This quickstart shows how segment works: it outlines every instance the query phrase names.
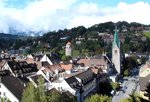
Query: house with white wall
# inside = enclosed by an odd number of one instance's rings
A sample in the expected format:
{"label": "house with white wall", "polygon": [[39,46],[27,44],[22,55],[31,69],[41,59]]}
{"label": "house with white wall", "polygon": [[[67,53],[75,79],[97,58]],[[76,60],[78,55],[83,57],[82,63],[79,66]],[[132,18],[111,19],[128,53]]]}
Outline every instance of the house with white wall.
{"label": "house with white wall", "polygon": [[58,56],[54,54],[45,54],[40,61],[41,62],[47,62],[51,65],[60,63],[60,60]]}
{"label": "house with white wall", "polygon": [[22,96],[23,90],[26,86],[26,83],[24,83],[20,80],[17,78],[13,76],[8,75],[6,76],[0,76],[0,94],[1,92],[0,97],[5,98],[6,98],[12,102],[20,102]]}
{"label": "house with white wall", "polygon": [[57,80],[53,82],[52,81],[53,88],[54,86],[57,90],[62,91],[68,91],[74,95],[75,96],[77,96],[78,102],[82,102],[84,101],[86,97],[90,96],[93,92],[96,92],[96,78],[94,78],[93,73],[91,69],[87,70],[84,71],[80,72],[79,72],[63,80]]}

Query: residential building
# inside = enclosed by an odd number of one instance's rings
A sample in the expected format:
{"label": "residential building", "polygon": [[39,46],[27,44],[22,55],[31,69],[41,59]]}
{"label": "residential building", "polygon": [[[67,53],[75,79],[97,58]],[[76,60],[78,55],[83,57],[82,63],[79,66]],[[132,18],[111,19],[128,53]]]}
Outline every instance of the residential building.
{"label": "residential building", "polygon": [[0,69],[1,71],[3,67],[6,62],[6,60],[0,60]]}
{"label": "residential building", "polygon": [[96,78],[96,91],[99,92],[100,92],[100,83],[106,81],[107,79],[107,73],[104,73],[102,69],[100,68],[94,67],[89,68],[91,69],[93,73],[95,78]]}
{"label": "residential building", "polygon": [[[102,36],[102,40],[103,38],[104,42],[108,44],[113,42],[114,36],[111,34],[105,34],[103,35]],[[123,42],[124,44],[125,38],[123,34],[119,34],[118,36],[122,44]]]}
{"label": "residential building", "polygon": [[81,66],[85,68],[86,69],[90,68],[91,67],[95,67],[100,68],[104,71],[103,72],[107,73],[109,68],[109,66],[108,61],[103,57],[105,56],[101,56],[100,58],[93,57],[89,58],[91,57],[83,58],[79,59],[77,62],[77,64],[81,65],[80,66],[81,68]]}
{"label": "residential building", "polygon": [[144,94],[146,93],[145,89],[146,89],[147,84],[150,83],[150,61],[147,61],[145,65],[140,68],[139,74],[139,78],[140,90],[140,94],[144,97],[142,98],[148,99]]}
{"label": "residential building", "polygon": [[26,83],[22,82],[20,79],[13,76],[7,75],[3,75],[5,76],[0,76],[0,94],[1,92],[0,97],[5,98],[6,98],[12,102],[20,102],[21,100],[22,95],[23,91],[23,90],[26,86]]}
{"label": "residential building", "polygon": [[42,67],[42,63],[39,61],[41,60],[43,56],[41,55],[35,55],[29,54],[31,55],[28,55],[25,61],[29,64],[34,63],[36,63],[38,69],[41,69]]}
{"label": "residential building", "polygon": [[36,73],[39,73],[45,76],[46,78],[47,76],[47,80],[48,78],[51,82],[58,79],[63,79],[64,78],[66,73],[65,70],[66,69],[64,69],[58,64],[51,65],[45,64],[47,65],[43,65],[43,67]]}
{"label": "residential building", "polygon": [[60,63],[60,58],[56,55],[58,54],[51,53],[49,54],[45,54],[40,61],[41,62],[48,62],[50,66],[51,65]]}
{"label": "residential building", "polygon": [[94,78],[94,75],[91,69],[86,70],[81,72],[79,72],[72,74],[73,75],[63,80],[57,80],[52,83],[52,84],[57,90],[62,91],[68,91],[74,95],[75,96],[77,96],[78,102],[84,102],[85,98],[89,96],[93,93],[96,92],[96,78]]}
{"label": "residential building", "polygon": [[71,74],[73,71],[73,64],[69,63],[71,64],[65,64],[61,63],[60,66],[65,70],[66,74]]}
{"label": "residential building", "polygon": [[45,86],[46,90],[48,90],[52,89],[52,86],[50,81],[45,77],[41,74],[36,74],[34,75],[29,76],[26,78],[28,78],[30,82],[32,82],[33,85],[37,88],[37,87],[39,83],[39,79],[40,77],[44,79],[44,81],[43,85]]}
{"label": "residential building", "polygon": [[93,73],[91,69],[89,69],[80,73],[75,76],[76,78],[79,82],[80,83],[82,83],[82,86],[80,92],[80,98],[81,102],[82,102],[86,99],[85,98],[96,92],[96,77],[95,79]]}
{"label": "residential building", "polygon": [[36,73],[38,71],[37,66],[34,62],[34,64],[32,63],[29,64],[25,61],[20,61],[22,62],[11,60],[13,61],[8,61],[3,65],[2,70],[9,70],[13,76],[18,77],[19,76],[23,76],[21,77],[31,75]]}

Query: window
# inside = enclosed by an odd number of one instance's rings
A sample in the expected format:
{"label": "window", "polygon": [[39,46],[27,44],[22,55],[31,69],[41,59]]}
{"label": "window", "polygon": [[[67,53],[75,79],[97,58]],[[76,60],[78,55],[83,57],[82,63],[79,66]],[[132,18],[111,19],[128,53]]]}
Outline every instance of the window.
{"label": "window", "polygon": [[5,92],[3,92],[3,96],[6,96]]}
{"label": "window", "polygon": [[115,50],[115,53],[117,53],[117,50]]}

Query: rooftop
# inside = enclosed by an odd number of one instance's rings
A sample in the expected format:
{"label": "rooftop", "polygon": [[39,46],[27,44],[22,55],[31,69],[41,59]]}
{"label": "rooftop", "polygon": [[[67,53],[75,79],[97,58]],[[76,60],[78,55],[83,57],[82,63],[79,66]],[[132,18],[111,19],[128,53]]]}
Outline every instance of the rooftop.
{"label": "rooftop", "polygon": [[1,77],[1,82],[14,94],[20,101],[21,99],[21,95],[22,97],[23,90],[25,87],[24,83],[18,78],[17,77],[9,76],[10,75]]}
{"label": "rooftop", "polygon": [[71,64],[60,64],[61,67],[66,70],[71,70],[73,67],[73,65]]}
{"label": "rooftop", "polygon": [[11,70],[12,70],[14,74],[23,74],[27,73],[36,72],[38,71],[37,66],[36,64],[29,64],[25,61],[20,62],[14,61],[8,61],[8,65],[9,65]]}
{"label": "rooftop", "polygon": [[146,76],[150,75],[150,66],[148,61],[145,65],[140,68],[139,76],[142,77],[148,77]]}
{"label": "rooftop", "polygon": [[67,45],[71,45],[71,42],[67,42],[66,46]]}

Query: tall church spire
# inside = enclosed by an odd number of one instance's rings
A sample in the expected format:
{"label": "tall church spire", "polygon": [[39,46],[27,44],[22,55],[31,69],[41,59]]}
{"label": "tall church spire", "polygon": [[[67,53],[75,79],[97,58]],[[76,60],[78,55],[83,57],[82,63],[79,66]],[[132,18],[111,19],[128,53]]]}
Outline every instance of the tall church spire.
{"label": "tall church spire", "polygon": [[116,70],[118,73],[119,75],[121,73],[120,62],[120,43],[117,30],[117,27],[115,27],[114,40],[113,39],[112,50],[112,61]]}
{"label": "tall church spire", "polygon": [[115,28],[114,38],[113,43],[113,48],[116,44],[119,49],[120,47],[120,43],[118,35],[117,26]]}

